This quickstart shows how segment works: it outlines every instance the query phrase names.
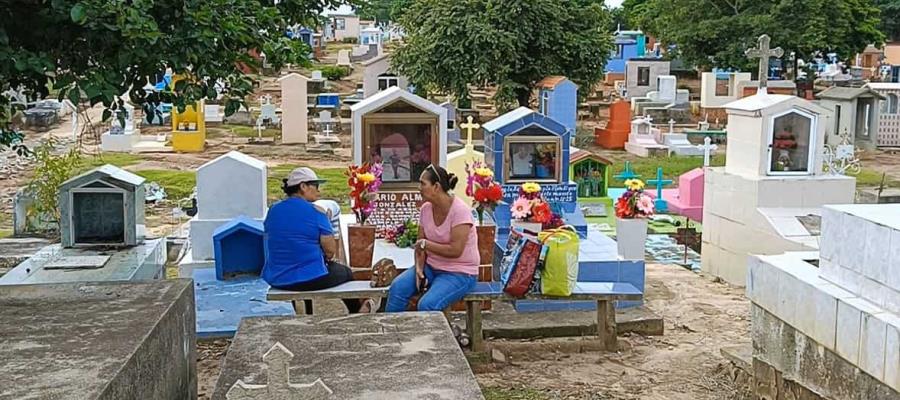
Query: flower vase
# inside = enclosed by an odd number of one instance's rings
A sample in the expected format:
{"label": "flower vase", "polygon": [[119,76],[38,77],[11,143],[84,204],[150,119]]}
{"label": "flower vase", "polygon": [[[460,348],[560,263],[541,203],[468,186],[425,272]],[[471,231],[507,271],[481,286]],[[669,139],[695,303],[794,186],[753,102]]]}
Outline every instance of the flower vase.
{"label": "flower vase", "polygon": [[644,260],[645,256],[645,244],[647,237],[648,220],[643,218],[629,219],[616,218],[616,238],[618,250],[618,254],[624,259],[629,260]]}
{"label": "flower vase", "polygon": [[480,265],[489,265],[493,263],[493,256],[496,237],[496,225],[476,225],[478,243],[478,247],[480,259]]}
{"label": "flower vase", "polygon": [[373,257],[376,230],[375,226],[370,225],[350,224],[348,228],[349,258],[349,266],[352,268],[362,268],[371,269]]}

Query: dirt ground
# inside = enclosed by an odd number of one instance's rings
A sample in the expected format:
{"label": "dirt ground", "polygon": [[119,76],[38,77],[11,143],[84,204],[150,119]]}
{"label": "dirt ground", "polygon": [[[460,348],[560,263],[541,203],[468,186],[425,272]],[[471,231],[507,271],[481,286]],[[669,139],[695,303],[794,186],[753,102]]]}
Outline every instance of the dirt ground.
{"label": "dirt ground", "polygon": [[[734,288],[676,266],[649,264],[647,268],[646,305],[665,320],[665,335],[658,337],[631,335],[619,337],[620,352],[581,351],[585,342],[577,338],[545,339],[526,341],[490,341],[491,345],[506,355],[507,363],[485,361],[483,357],[470,357],[470,362],[480,385],[485,389],[489,400],[511,399],[698,400],[744,400],[747,393],[733,383],[729,362],[719,353],[722,346],[749,345],[749,302],[743,295],[743,289]],[[226,353],[228,340],[198,344],[198,378],[200,399],[209,399]]]}

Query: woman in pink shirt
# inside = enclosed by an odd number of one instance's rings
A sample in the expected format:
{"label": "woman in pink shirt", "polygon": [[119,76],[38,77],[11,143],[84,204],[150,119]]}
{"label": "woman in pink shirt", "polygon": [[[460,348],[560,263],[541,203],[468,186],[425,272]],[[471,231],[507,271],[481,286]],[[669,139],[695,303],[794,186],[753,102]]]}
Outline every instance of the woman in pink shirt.
{"label": "woman in pink shirt", "polygon": [[419,178],[419,186],[424,202],[421,209],[418,240],[415,246],[415,267],[407,269],[393,281],[389,291],[386,312],[405,312],[411,296],[424,291],[418,301],[418,311],[442,311],[451,304],[463,298],[476,284],[480,259],[478,251],[477,235],[471,208],[461,199],[450,193],[458,182],[458,178],[441,167],[429,165]]}

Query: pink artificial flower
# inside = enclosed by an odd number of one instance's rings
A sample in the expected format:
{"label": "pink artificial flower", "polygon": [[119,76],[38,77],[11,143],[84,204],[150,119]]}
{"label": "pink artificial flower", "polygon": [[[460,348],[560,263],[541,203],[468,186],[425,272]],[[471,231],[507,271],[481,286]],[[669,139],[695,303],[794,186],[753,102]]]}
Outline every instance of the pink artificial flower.
{"label": "pink artificial flower", "polygon": [[517,219],[522,219],[527,218],[529,214],[531,209],[531,202],[527,199],[523,198],[518,198],[511,206],[511,216]]}
{"label": "pink artificial flower", "polygon": [[649,196],[645,194],[641,194],[638,198],[636,202],[636,206],[642,213],[648,216],[652,215],[654,211],[655,206],[653,201]]}

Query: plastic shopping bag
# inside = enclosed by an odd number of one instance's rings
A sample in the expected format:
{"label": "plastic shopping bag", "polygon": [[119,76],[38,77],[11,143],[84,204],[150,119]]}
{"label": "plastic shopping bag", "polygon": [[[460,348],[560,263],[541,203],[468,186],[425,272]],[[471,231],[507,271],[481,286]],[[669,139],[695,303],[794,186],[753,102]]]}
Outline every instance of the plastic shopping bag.
{"label": "plastic shopping bag", "polygon": [[567,229],[560,228],[541,232],[538,239],[549,249],[540,277],[541,291],[543,295],[567,297],[571,295],[577,282],[579,267],[578,257],[579,253],[579,238],[577,233]]}

